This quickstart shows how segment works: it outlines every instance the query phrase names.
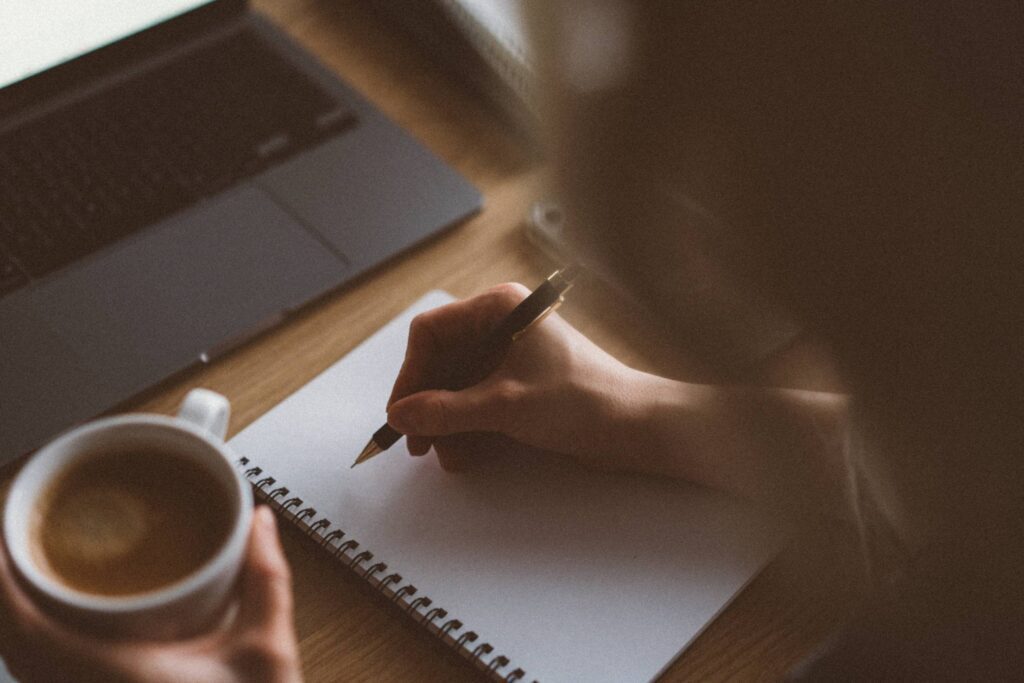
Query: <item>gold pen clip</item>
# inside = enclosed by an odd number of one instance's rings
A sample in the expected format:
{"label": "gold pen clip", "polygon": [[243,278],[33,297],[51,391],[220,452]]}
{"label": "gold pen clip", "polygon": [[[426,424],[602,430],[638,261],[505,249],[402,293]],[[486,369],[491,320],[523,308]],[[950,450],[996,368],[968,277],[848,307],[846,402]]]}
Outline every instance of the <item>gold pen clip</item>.
{"label": "gold pen clip", "polygon": [[547,308],[528,325],[526,327],[512,335],[512,341],[514,342],[522,335],[541,322],[553,312],[557,310],[564,302],[564,297],[560,294],[559,297],[552,305]]}

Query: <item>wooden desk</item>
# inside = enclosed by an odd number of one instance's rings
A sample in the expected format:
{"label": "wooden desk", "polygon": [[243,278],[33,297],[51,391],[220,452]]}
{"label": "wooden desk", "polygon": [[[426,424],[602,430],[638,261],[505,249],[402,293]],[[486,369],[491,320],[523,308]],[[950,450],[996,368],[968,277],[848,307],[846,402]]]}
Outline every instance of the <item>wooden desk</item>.
{"label": "wooden desk", "polygon": [[[256,0],[256,6],[483,191],[486,209],[478,217],[296,316],[286,324],[211,365],[173,379],[122,409],[172,413],[188,390],[202,385],[229,396],[235,409],[230,433],[240,430],[335,361],[429,289],[442,288],[461,298],[508,279],[535,284],[553,268],[524,238],[520,225],[530,202],[543,195],[543,169],[529,159],[493,113],[423,57],[391,27],[354,0]],[[305,674],[308,681],[479,681],[477,673],[313,548],[286,524],[281,533],[294,573],[297,625]],[[820,535],[799,540],[777,560],[709,628],[665,676],[665,681],[777,678],[813,648],[841,619],[852,595],[842,561],[818,562]],[[604,292],[575,292],[561,313],[606,349],[636,367],[690,379],[701,372],[694,364],[675,356],[669,344]],[[810,377],[799,356],[788,355],[789,370],[773,376],[776,381],[802,372],[802,384],[827,384],[828,379]]]}

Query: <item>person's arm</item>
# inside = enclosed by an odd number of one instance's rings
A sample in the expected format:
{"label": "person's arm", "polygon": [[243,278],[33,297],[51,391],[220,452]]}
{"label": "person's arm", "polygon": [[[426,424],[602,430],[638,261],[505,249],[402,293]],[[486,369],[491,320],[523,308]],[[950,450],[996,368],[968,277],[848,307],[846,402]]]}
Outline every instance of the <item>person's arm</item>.
{"label": "person's arm", "polygon": [[842,396],[816,392],[769,389],[719,387],[678,382],[631,369],[609,356],[556,314],[548,317],[514,342],[506,356],[481,383],[456,391],[437,388],[444,368],[469,352],[475,342],[529,293],[525,286],[506,284],[480,295],[418,316],[411,325],[407,355],[389,401],[388,422],[407,436],[410,453],[422,456],[433,444],[445,468],[458,469],[498,445],[507,444],[568,455],[593,466],[646,472],[681,478],[757,500],[799,509],[837,509],[843,485],[842,436],[847,404]]}
{"label": "person's arm", "polygon": [[848,474],[844,458],[848,398],[840,394],[786,389],[702,385],[655,378],[647,380],[649,396],[655,397],[636,428],[650,435],[645,470],[688,480],[793,511],[813,511],[842,516],[845,512],[845,494]]}

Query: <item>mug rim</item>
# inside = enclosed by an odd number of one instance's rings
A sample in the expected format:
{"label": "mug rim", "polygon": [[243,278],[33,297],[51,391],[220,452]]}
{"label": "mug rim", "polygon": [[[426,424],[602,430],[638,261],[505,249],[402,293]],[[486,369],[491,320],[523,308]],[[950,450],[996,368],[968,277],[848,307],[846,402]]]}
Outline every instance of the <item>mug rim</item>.
{"label": "mug rim", "polygon": [[[206,431],[180,418],[154,414],[132,414],[99,419],[77,427],[56,438],[37,452],[23,467],[12,483],[4,507],[3,534],[12,563],[24,580],[51,601],[82,611],[111,614],[124,614],[148,610],[170,604],[195,592],[221,575],[234,561],[232,548],[247,541],[252,513],[252,491],[233,463],[233,454],[227,444]],[[152,590],[119,596],[103,596],[74,589],[52,578],[33,561],[28,543],[29,531],[17,532],[15,508],[24,503],[29,511],[48,484],[81,450],[75,450],[74,442],[86,436],[115,427],[131,426],[158,427],[186,433],[189,437],[198,439],[218,454],[231,475],[239,508],[232,521],[232,527],[215,553],[193,571],[173,582]],[[31,491],[25,492],[26,480],[37,470],[48,466],[52,468],[50,472],[41,476],[42,482]],[[21,525],[27,527],[31,521],[21,517]],[[16,537],[21,543],[11,543]]]}

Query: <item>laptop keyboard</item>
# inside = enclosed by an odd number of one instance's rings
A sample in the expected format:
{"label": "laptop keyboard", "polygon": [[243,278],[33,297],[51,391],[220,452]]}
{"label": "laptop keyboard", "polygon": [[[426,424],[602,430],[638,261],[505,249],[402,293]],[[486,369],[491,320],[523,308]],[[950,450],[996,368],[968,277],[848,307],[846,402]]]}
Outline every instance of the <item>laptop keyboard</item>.
{"label": "laptop keyboard", "polygon": [[6,133],[0,136],[0,296],[81,258],[348,128],[356,121],[353,112],[249,33],[242,32]]}

